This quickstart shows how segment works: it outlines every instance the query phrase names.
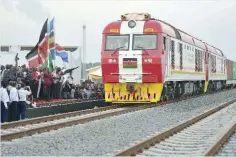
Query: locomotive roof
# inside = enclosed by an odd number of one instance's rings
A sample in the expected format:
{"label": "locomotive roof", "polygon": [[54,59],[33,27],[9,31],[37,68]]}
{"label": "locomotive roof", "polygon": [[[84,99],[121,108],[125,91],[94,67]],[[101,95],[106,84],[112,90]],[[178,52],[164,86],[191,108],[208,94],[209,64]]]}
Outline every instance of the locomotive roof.
{"label": "locomotive roof", "polygon": [[[134,20],[138,21],[142,20],[151,21],[155,22],[154,21],[158,22],[161,26],[162,30],[162,33],[164,33],[170,36],[185,42],[196,46],[202,49],[206,50],[206,49],[211,53],[217,54],[218,55],[224,57],[224,56],[223,52],[219,49],[215,47],[210,45],[203,41],[179,29],[164,21],[157,19],[151,18],[151,15],[147,13],[126,13],[128,14],[123,14],[121,17],[121,19],[125,17],[125,20]],[[113,22],[107,25],[105,28],[103,33],[104,33],[106,29],[110,28],[117,24],[119,24],[123,21],[122,20],[118,20],[120,21]]]}
{"label": "locomotive roof", "polygon": [[213,53],[223,57],[224,56],[223,52],[219,49],[210,45],[203,41],[192,36],[181,30],[176,28],[168,23],[160,20],[153,19],[160,23],[160,24],[162,28],[163,33],[168,34],[168,35],[183,41],[190,44],[194,45],[202,49],[206,50],[206,46],[207,46],[207,50],[211,53]]}

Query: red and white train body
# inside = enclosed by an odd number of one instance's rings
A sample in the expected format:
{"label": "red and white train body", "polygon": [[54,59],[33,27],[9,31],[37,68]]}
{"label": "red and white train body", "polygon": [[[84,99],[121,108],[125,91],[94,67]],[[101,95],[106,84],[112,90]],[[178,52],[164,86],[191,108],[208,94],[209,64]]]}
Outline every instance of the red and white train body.
{"label": "red and white train body", "polygon": [[140,103],[157,102],[162,99],[166,99],[192,93],[207,92],[207,89],[213,89],[222,88],[225,84],[227,78],[226,69],[226,59],[222,51],[186,33],[163,21],[151,18],[150,14],[144,13],[129,13],[121,16],[121,20],[112,22],[106,26],[103,32],[101,59],[103,80],[105,88],[105,99],[107,102],[120,103]]}

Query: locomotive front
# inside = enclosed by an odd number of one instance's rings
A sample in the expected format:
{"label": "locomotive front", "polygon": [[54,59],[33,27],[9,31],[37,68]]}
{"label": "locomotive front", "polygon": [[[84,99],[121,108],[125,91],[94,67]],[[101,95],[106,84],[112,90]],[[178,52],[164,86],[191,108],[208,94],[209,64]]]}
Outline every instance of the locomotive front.
{"label": "locomotive front", "polygon": [[115,103],[147,103],[156,102],[160,100],[163,84],[163,69],[161,55],[161,38],[158,34],[160,27],[156,24],[155,20],[152,20],[149,14],[141,13],[135,13],[131,14],[126,14],[121,16],[121,20],[108,24],[103,31],[102,50],[101,55],[102,73],[105,91],[105,101]]}

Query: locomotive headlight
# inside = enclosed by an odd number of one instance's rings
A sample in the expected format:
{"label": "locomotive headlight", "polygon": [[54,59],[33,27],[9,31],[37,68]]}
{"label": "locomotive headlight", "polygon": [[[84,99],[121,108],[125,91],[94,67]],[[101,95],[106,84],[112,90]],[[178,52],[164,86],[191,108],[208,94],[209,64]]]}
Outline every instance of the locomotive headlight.
{"label": "locomotive headlight", "polygon": [[108,63],[112,63],[112,59],[108,59]]}
{"label": "locomotive headlight", "polygon": [[113,62],[116,63],[116,61],[117,60],[113,59]]}
{"label": "locomotive headlight", "polygon": [[131,19],[128,23],[129,28],[134,28],[136,26],[136,22],[132,20]]}
{"label": "locomotive headlight", "polygon": [[144,62],[147,62],[147,59],[144,59]]}
{"label": "locomotive headlight", "polygon": [[152,63],[152,59],[150,57],[148,60],[149,63]]}

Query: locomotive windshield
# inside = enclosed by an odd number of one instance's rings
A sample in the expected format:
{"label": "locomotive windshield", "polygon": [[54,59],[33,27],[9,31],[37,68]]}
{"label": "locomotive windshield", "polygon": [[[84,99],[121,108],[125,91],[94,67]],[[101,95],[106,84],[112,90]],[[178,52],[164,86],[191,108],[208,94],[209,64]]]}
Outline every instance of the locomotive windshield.
{"label": "locomotive windshield", "polygon": [[140,49],[152,50],[157,49],[157,35],[153,34],[149,35],[150,34],[135,34],[137,35],[133,35],[133,50],[142,50]]}
{"label": "locomotive windshield", "polygon": [[129,48],[129,35],[107,35],[106,38],[105,50],[115,50],[119,48],[121,50],[128,50]]}

